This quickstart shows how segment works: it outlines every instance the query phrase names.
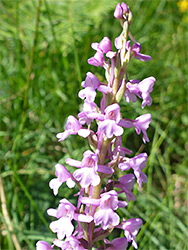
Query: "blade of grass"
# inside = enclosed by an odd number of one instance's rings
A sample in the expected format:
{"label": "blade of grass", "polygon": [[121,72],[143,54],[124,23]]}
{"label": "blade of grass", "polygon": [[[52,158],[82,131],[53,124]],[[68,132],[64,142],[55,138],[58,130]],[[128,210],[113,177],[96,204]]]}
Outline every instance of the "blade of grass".
{"label": "blade of grass", "polygon": [[26,196],[29,200],[31,204],[35,209],[39,217],[49,231],[51,232],[49,228],[49,227],[48,223],[39,209],[37,205],[30,194],[24,183],[23,183],[18,175],[14,169],[12,169],[14,173],[14,176],[17,182],[20,186],[21,188],[24,192]]}
{"label": "blade of grass", "polygon": [[[161,145],[163,141],[164,141],[167,136],[169,130],[174,122],[172,119],[168,124],[165,129],[160,136],[156,142],[152,146],[150,155],[148,161],[147,165],[143,172],[147,172],[146,171],[148,168],[147,174],[148,172],[147,187],[147,192],[149,196],[152,184],[152,177],[153,167],[154,159],[156,155],[156,153]],[[156,137],[156,133],[158,133],[159,128],[157,125],[155,128],[155,135],[154,140]]]}
{"label": "blade of grass", "polygon": [[0,227],[2,227],[1,232],[1,233],[0,237],[4,236],[3,237],[7,236],[7,238],[9,249],[13,249],[14,245],[13,247],[13,243],[10,230],[9,229],[3,214],[1,212],[0,215],[0,222],[1,222],[3,226]]}
{"label": "blade of grass", "polygon": [[9,231],[11,236],[12,242],[13,242],[16,249],[17,250],[21,250],[21,247],[18,240],[16,235],[13,231],[13,227],[12,226],[11,221],[7,208],[5,194],[3,185],[3,181],[0,175],[0,193],[1,201],[2,211],[5,223],[7,225],[8,231],[8,233]]}
{"label": "blade of grass", "polygon": [[70,30],[72,34],[73,44],[73,45],[75,60],[76,71],[77,73],[77,77],[79,84],[82,80],[81,73],[80,62],[77,49],[76,44],[74,33],[73,23],[72,18],[73,18],[72,15],[72,11],[73,7],[72,9],[73,0],[70,0],[69,3],[69,14]]}

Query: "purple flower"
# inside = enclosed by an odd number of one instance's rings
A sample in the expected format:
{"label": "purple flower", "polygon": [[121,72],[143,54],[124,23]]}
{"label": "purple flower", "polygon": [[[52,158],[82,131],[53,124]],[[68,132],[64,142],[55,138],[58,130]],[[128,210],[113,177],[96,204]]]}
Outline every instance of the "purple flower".
{"label": "purple flower", "polygon": [[99,51],[97,51],[94,56],[94,57],[89,58],[88,61],[89,64],[97,67],[99,66],[103,67],[105,60],[103,53],[102,53]]}
{"label": "purple flower", "polygon": [[100,182],[100,178],[97,173],[96,173],[94,169],[88,167],[84,167],[84,168],[79,169],[74,172],[73,175],[75,179],[79,182],[80,182],[81,187],[87,189],[90,185],[94,186],[97,186]]}
{"label": "purple flower", "polygon": [[53,246],[52,246],[46,242],[42,241],[38,241],[36,244],[36,250],[53,250]]}
{"label": "purple flower", "polygon": [[90,116],[87,115],[91,114],[95,114],[97,111],[97,105],[93,102],[89,102],[85,101],[83,105],[83,108],[82,113],[81,111],[78,115],[79,121],[83,126],[86,122],[87,126],[88,124],[89,126],[94,119],[88,117]]}
{"label": "purple flower", "polygon": [[141,189],[142,187],[142,182],[146,183],[147,181],[147,176],[141,171],[145,168],[147,160],[147,154],[145,153],[141,153],[132,158],[126,158],[126,162],[125,160],[124,162],[119,164],[118,167],[123,171],[127,170],[131,168],[134,170],[134,173],[137,178],[137,181]]}
{"label": "purple flower", "polygon": [[129,88],[130,84],[132,86],[137,86],[139,82],[138,80],[132,79],[134,80],[129,80],[131,81],[126,84],[126,89],[124,95],[125,99],[127,103],[130,103],[131,100],[133,103],[136,102],[137,98],[135,94],[137,94],[137,92],[132,91],[131,92]]}
{"label": "purple flower", "polygon": [[91,87],[87,87],[79,91],[79,94],[78,94],[81,99],[82,99],[86,98],[87,102],[94,102],[96,95],[95,89]]}
{"label": "purple flower", "polygon": [[96,171],[97,169],[98,156],[96,154],[89,150],[88,150],[84,152],[83,155],[83,159],[81,163],[81,167],[87,167],[94,168]]}
{"label": "purple flower", "polygon": [[140,92],[145,93],[147,92],[150,93],[153,91],[153,87],[154,83],[156,80],[155,78],[151,76],[151,77],[146,78],[139,83],[139,88]]}
{"label": "purple flower", "polygon": [[106,239],[104,239],[105,245],[106,243],[106,248],[104,249],[109,250],[126,250],[128,245],[127,239],[123,237],[119,238],[116,238],[111,242]]}
{"label": "purple flower", "polygon": [[97,206],[100,208],[95,212],[94,217],[94,222],[96,226],[100,224],[101,224],[102,229],[105,230],[109,227],[112,226],[116,226],[118,225],[120,221],[119,216],[113,211],[115,210],[119,207],[123,207],[127,206],[127,203],[124,201],[119,201],[117,192],[115,190],[111,190],[111,191],[104,193],[99,196],[102,198],[98,199],[94,199],[86,197],[82,197],[81,200],[82,203]]}
{"label": "purple flower", "polygon": [[146,131],[149,126],[149,125],[151,121],[151,114],[147,113],[149,114],[145,114],[140,116],[136,118],[133,124],[133,125],[135,129],[137,134],[140,134],[142,130],[143,136],[144,134],[143,139],[144,143],[149,142],[149,138],[147,136]]}
{"label": "purple flower", "polygon": [[70,250],[68,249],[72,250],[70,249],[79,250],[86,250],[86,248],[84,248],[81,244],[81,243],[76,237],[72,236],[68,237],[64,240],[66,241],[61,241],[57,239],[56,238],[53,242],[55,246],[59,247],[63,250]]}
{"label": "purple flower", "polygon": [[136,236],[142,224],[142,220],[139,218],[131,218],[133,219],[128,219],[126,222],[124,218],[123,222],[117,227],[120,228],[124,230],[124,234],[127,239],[128,242],[131,242],[132,240],[132,245],[136,250],[138,247],[136,241]]}
{"label": "purple flower", "polygon": [[143,109],[145,106],[146,105],[150,106],[152,102],[152,99],[149,94],[150,93],[152,92],[154,83],[156,79],[153,77],[148,77],[140,82],[135,84],[135,82],[129,82],[127,83],[127,87],[130,93],[130,94],[134,95],[135,93],[138,97],[143,99],[142,106]]}
{"label": "purple flower", "polygon": [[88,72],[86,77],[85,82],[84,80],[81,84],[81,86],[85,88],[84,89],[78,92],[80,93],[78,94],[81,99],[87,98],[85,99],[89,102],[94,102],[96,95],[95,89],[96,89],[100,86],[100,82],[95,75],[90,72]]}
{"label": "purple flower", "polygon": [[123,2],[122,1],[121,6],[123,10],[123,14],[126,14],[127,12],[131,12],[130,11],[127,5]]}
{"label": "purple flower", "polygon": [[99,210],[95,213],[94,217],[94,221],[95,225],[97,225],[101,224],[102,229],[106,230],[109,226],[116,226],[118,225],[120,220],[119,217],[114,211],[115,210],[119,207],[124,207],[128,204],[125,202],[118,201],[118,196],[116,191],[112,190],[111,191],[101,194],[100,204],[99,206]]}
{"label": "purple flower", "polygon": [[127,174],[119,178],[119,184],[118,184],[114,186],[119,187],[125,192],[128,202],[130,202],[130,200],[131,200],[135,201],[136,199],[133,193],[131,192],[133,188],[134,184],[134,180],[135,178],[133,174]]}
{"label": "purple flower", "polygon": [[64,199],[60,200],[60,205],[59,205],[57,210],[55,209],[48,209],[47,211],[48,215],[58,218],[58,220],[50,223],[50,229],[55,233],[57,233],[57,236],[59,240],[63,239],[66,235],[66,237],[71,236],[72,233],[74,229],[74,227],[71,222],[74,216],[74,212],[76,209],[68,200]]}
{"label": "purple flower", "polygon": [[[76,167],[81,169],[86,170],[85,172],[87,173],[86,175],[83,171],[83,178],[84,176],[86,177],[87,175],[91,175],[91,176],[87,177],[91,180],[91,178],[93,179],[95,177],[98,181],[98,177],[96,177],[96,171],[99,172],[107,174],[111,174],[114,172],[113,169],[110,168],[104,165],[99,165],[97,164],[98,160],[98,155],[89,150],[88,150],[84,152],[82,161],[81,162],[73,159],[68,158],[65,160],[66,164]],[[92,168],[94,171],[94,176],[93,178],[92,175],[93,174],[90,174],[89,174],[89,170],[90,172],[91,173],[92,173]],[[88,173],[87,172],[87,169],[85,168],[89,168],[88,169]],[[73,174],[74,175],[75,171]]]}
{"label": "purple flower", "polygon": [[157,80],[153,77],[149,77],[143,80],[139,83],[139,87],[143,101],[142,104],[142,108],[146,107],[144,106],[146,105],[150,106],[152,102],[152,99],[149,94],[150,93],[152,92],[154,83]]}
{"label": "purple flower", "polygon": [[[122,147],[122,141],[121,136],[117,136],[119,137],[116,137],[116,139],[113,139],[110,145],[109,153],[110,155],[111,160],[115,159],[113,160],[117,159],[117,155],[119,155],[119,157],[124,157],[126,153],[127,155],[128,153],[128,155],[132,153],[132,151],[124,147]],[[111,153],[111,148],[113,145],[114,143],[115,145],[114,149]]]}
{"label": "purple flower", "polygon": [[104,37],[101,41],[100,43],[92,43],[91,47],[95,50],[96,50],[95,56],[88,59],[88,63],[94,66],[99,67],[97,66],[105,67],[106,65],[104,54],[106,54],[106,56],[112,59],[116,54],[115,52],[111,51],[111,47],[112,47],[110,39],[108,37]]}
{"label": "purple flower", "polygon": [[84,80],[81,84],[82,87],[87,88],[85,87],[90,87],[94,89],[96,89],[100,86],[100,82],[96,76],[90,72],[89,71],[86,75],[86,77],[85,82]]}
{"label": "purple flower", "polygon": [[[141,45],[138,43],[134,43],[131,48],[131,57],[133,57],[134,55],[135,59],[143,61],[147,61],[151,60],[151,56],[139,53],[141,49]],[[126,45],[126,49],[128,50],[130,46],[130,41],[127,41]]]}
{"label": "purple flower", "polygon": [[114,13],[114,17],[118,19],[123,19],[123,10],[119,2],[116,6]]}
{"label": "purple flower", "polygon": [[114,17],[120,20],[123,19],[123,14],[127,14],[125,13],[129,12],[129,9],[127,5],[123,2],[122,2],[120,6],[120,3],[117,4],[114,12]]}
{"label": "purple flower", "polygon": [[105,119],[113,120],[117,123],[119,122],[121,117],[120,112],[120,106],[116,103],[113,104],[109,106],[105,109]]}
{"label": "purple flower", "polygon": [[139,183],[140,189],[142,186],[142,182],[146,183],[147,181],[147,177],[142,171],[146,166],[147,158],[147,154],[145,153],[141,153],[130,160],[130,164],[131,166],[134,171],[134,173],[137,179],[138,185]]}
{"label": "purple flower", "polygon": [[109,106],[105,109],[105,114],[103,120],[104,121],[99,122],[99,129],[100,131],[104,131],[105,136],[108,138],[112,138],[114,134],[116,136],[121,136],[123,133],[123,128],[118,125],[118,124],[120,120],[120,106],[116,103]]}
{"label": "purple flower", "polygon": [[130,103],[131,100],[133,103],[136,102],[137,98],[135,95],[136,94],[131,93],[128,88],[127,90],[126,88],[124,95],[125,99],[127,103]]}
{"label": "purple flower", "polygon": [[135,129],[137,134],[140,134],[142,130],[143,135],[143,139],[144,143],[149,142],[149,137],[148,139],[146,131],[149,126],[149,125],[151,121],[151,114],[147,113],[147,114],[142,115],[138,117],[134,120],[128,119],[124,119],[120,120],[119,124],[117,124],[123,127],[130,128],[133,126]]}
{"label": "purple flower", "polygon": [[105,54],[110,51],[111,51],[111,47],[112,47],[110,39],[108,37],[104,37],[100,42],[101,43],[92,43],[91,46],[93,49],[102,53],[106,53]]}
{"label": "purple flower", "polygon": [[57,234],[58,239],[62,240],[65,236],[67,237],[71,236],[74,230],[74,227],[71,222],[70,218],[64,217],[61,218],[56,221],[51,222],[50,224],[50,228],[54,233],[58,233]]}
{"label": "purple flower", "polygon": [[57,234],[58,239],[62,240],[65,236],[67,237],[71,236],[74,230],[74,226],[72,224],[72,219],[74,219],[78,221],[90,223],[93,219],[93,217],[88,215],[80,214],[76,213],[76,207],[69,202],[68,200],[64,199],[63,199],[61,200],[57,210],[55,209],[48,209],[47,211],[48,215],[56,217],[59,220],[51,222],[50,224],[50,228],[54,233],[58,233]]}
{"label": "purple flower", "polygon": [[80,123],[74,116],[70,115],[67,120],[66,127],[65,126],[65,131],[63,133],[59,133],[55,136],[60,140],[57,141],[62,141],[66,139],[69,135],[73,135],[78,134],[78,135],[83,137],[85,138],[89,136],[90,132],[90,130],[88,129],[82,128],[81,124]]}
{"label": "purple flower", "polygon": [[108,174],[112,174],[113,172],[114,171],[110,168],[102,165],[99,165],[97,164],[98,160],[98,156],[94,153],[89,150],[85,151],[87,152],[84,152],[82,161],[81,162],[69,159],[66,159],[66,163],[76,167],[80,167],[81,168],[75,171],[74,170],[73,177],[79,182],[80,182],[81,187],[87,189],[90,185],[95,186],[97,186],[100,182],[100,178],[96,171]]}
{"label": "purple flower", "polygon": [[81,187],[87,189],[90,185],[97,186],[100,182],[100,178],[98,174],[95,172],[98,170],[98,166],[97,164],[98,160],[98,156],[89,150],[88,149],[85,153],[84,151],[82,162],[70,159],[66,159],[66,161],[65,162],[70,165],[76,167],[77,167],[81,168],[75,171],[74,170],[73,176],[76,180],[80,182]]}
{"label": "purple flower", "polygon": [[55,176],[56,174],[57,178],[52,179],[49,184],[50,188],[54,190],[53,191],[55,196],[58,194],[58,190],[61,185],[66,181],[66,183],[69,188],[73,188],[75,186],[75,182],[72,180],[72,176],[63,165],[59,164],[56,164],[55,167]]}
{"label": "purple flower", "polygon": [[86,98],[87,102],[92,103],[90,102],[94,102],[96,95],[95,89],[96,91],[96,89],[101,92],[104,93],[110,93],[112,89],[104,84],[101,84],[100,82],[95,75],[90,72],[88,72],[86,77],[85,81],[82,82],[81,86],[85,88],[81,90],[80,89],[78,96],[82,99]]}

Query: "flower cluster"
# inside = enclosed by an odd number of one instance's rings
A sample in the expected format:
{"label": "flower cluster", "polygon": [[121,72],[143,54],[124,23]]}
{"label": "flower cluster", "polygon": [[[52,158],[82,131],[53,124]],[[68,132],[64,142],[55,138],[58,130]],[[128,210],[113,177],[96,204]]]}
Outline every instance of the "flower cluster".
{"label": "flower cluster", "polygon": [[[84,101],[83,108],[76,118],[70,114],[67,120],[65,131],[57,134],[58,141],[63,141],[70,135],[77,135],[88,139],[91,149],[84,152],[81,162],[75,159],[67,158],[64,166],[58,163],[55,167],[55,174],[57,178],[52,179],[48,185],[56,196],[60,187],[65,182],[70,189],[77,185],[79,189],[77,202],[77,206],[75,206],[65,199],[60,200],[58,208],[56,209],[51,208],[47,210],[48,215],[52,216],[57,219],[50,224],[50,229],[57,234],[57,239],[54,240],[52,245],[42,241],[38,241],[36,246],[37,250],[50,250],[58,246],[61,250],[68,249],[82,250],[85,249],[112,250],[110,249],[120,250],[127,249],[129,242],[137,250],[136,236],[143,221],[139,218],[121,219],[118,214],[118,208],[126,207],[131,200],[135,201],[136,198],[132,192],[135,180],[142,188],[142,183],[146,183],[148,177],[141,171],[145,168],[147,160],[147,153],[141,153],[131,158],[127,156],[133,152],[122,146],[122,137],[124,130],[133,127],[138,135],[142,133],[143,143],[150,142],[146,132],[152,119],[149,113],[137,117],[133,120],[122,116],[119,102],[123,97],[128,104],[130,101],[135,102],[139,97],[142,101],[141,108],[151,105],[152,101],[151,94],[155,80],[152,76],[140,81],[135,79],[128,79],[127,70],[127,66],[132,58],[142,61],[148,61],[152,57],[140,53],[141,46],[133,37],[129,30],[132,20],[132,14],[128,6],[124,2],[117,5],[113,16],[119,20],[123,30],[119,37],[115,39],[116,52],[112,51],[112,45],[109,38],[105,37],[98,43],[92,43],[91,47],[96,51],[93,57],[88,60],[88,63],[97,67],[103,67],[105,71],[106,82],[102,83],[93,73],[87,72],[85,80],[80,84],[83,88],[78,95]],[[115,229],[123,230],[125,236],[117,238],[111,242],[106,238]],[[94,102],[98,91],[102,93],[102,98],[99,106]],[[126,201],[121,201],[118,195],[125,192],[126,197]],[[72,166],[74,171],[71,173],[67,170],[66,165]],[[120,179],[116,178],[118,170],[120,173]],[[96,131],[92,131],[92,127],[97,127]],[[94,122],[98,126],[91,126]]]}

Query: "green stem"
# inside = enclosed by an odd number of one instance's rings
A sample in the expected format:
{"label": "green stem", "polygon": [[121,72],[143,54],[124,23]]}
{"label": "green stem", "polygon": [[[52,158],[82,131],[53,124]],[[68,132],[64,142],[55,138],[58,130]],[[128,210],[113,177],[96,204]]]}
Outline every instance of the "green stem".
{"label": "green stem", "polygon": [[[99,157],[99,162],[102,166],[103,165],[107,154],[108,146],[111,140],[112,139],[104,139],[102,143],[100,152]],[[93,188],[92,198],[98,199],[100,194],[101,189],[102,179],[99,184]]]}
{"label": "green stem", "polygon": [[[102,166],[103,165],[107,154],[108,146],[111,140],[112,139],[103,139],[99,156],[99,162]],[[102,179],[100,179],[100,183],[97,186],[93,187],[92,198],[97,199],[99,198],[101,189],[102,181]],[[88,249],[91,250],[92,248],[92,238],[90,241],[90,239],[88,240],[89,244]],[[92,222],[92,228],[91,226],[92,234],[93,235],[94,226],[94,222]],[[90,235],[90,234],[89,232],[88,235],[88,239]]]}

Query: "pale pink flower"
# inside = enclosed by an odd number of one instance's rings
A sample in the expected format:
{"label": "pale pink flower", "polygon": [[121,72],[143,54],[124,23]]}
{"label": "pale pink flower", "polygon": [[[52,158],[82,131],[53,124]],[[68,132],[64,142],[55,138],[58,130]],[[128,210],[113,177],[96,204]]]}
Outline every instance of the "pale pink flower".
{"label": "pale pink flower", "polygon": [[58,194],[58,190],[61,185],[66,181],[66,183],[69,188],[73,188],[75,186],[75,182],[71,179],[73,179],[72,176],[63,165],[59,164],[56,164],[55,167],[55,174],[57,177],[58,178],[53,178],[49,183],[50,188],[53,189],[54,195],[56,195]]}
{"label": "pale pink flower", "polygon": [[80,136],[85,138],[89,136],[90,132],[90,130],[88,129],[82,128],[82,125],[80,123],[74,116],[70,115],[67,120],[66,127],[65,126],[65,131],[63,133],[59,133],[55,136],[60,140],[57,141],[62,141],[66,139],[69,135],[73,135],[78,134]]}
{"label": "pale pink flower", "polygon": [[42,241],[38,241],[36,244],[36,250],[53,250],[53,245],[52,247],[49,243]]}

